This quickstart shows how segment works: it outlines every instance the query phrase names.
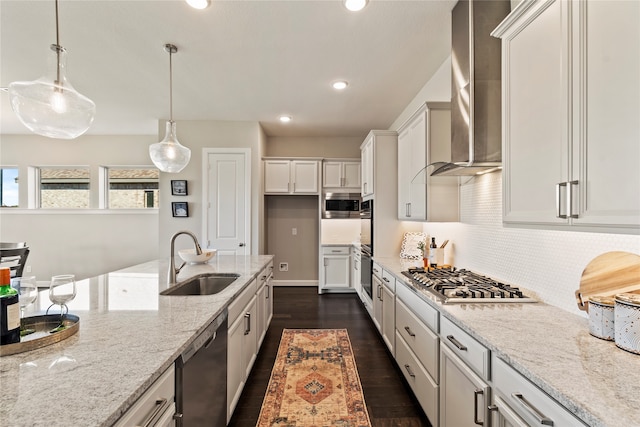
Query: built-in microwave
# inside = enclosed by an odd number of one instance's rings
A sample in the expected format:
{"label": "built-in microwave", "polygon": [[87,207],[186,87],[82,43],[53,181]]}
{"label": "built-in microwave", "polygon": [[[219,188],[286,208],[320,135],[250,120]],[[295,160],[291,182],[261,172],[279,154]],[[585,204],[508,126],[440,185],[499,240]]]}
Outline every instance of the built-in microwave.
{"label": "built-in microwave", "polygon": [[360,218],[361,201],[361,197],[360,193],[345,193],[325,192],[323,195],[323,201],[322,218],[328,219],[343,218]]}

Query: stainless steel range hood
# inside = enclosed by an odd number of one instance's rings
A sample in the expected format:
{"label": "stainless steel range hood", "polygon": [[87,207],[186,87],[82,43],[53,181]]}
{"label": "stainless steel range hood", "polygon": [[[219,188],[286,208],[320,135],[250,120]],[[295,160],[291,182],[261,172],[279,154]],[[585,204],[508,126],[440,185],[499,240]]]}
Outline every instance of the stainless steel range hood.
{"label": "stainless steel range hood", "polygon": [[510,13],[510,0],[459,0],[452,12],[452,97],[451,101],[452,131],[451,162],[436,168],[431,175],[475,175],[500,167],[501,163],[501,47],[500,40],[490,36],[491,31]]}

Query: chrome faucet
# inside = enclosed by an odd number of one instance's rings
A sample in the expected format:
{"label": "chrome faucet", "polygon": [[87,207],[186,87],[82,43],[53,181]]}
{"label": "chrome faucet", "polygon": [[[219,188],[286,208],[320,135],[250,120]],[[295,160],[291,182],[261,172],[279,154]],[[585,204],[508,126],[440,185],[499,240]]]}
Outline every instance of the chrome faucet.
{"label": "chrome faucet", "polygon": [[195,245],[196,253],[198,255],[202,254],[202,250],[197,240],[197,237],[193,233],[189,231],[183,230],[175,233],[172,237],[170,243],[170,265],[168,275],[168,285],[170,286],[176,284],[177,278],[176,280],[177,275],[187,262],[183,262],[177,269],[175,266],[175,251],[174,249],[175,245],[175,241],[178,236],[182,234],[186,234],[190,236],[193,240]]}

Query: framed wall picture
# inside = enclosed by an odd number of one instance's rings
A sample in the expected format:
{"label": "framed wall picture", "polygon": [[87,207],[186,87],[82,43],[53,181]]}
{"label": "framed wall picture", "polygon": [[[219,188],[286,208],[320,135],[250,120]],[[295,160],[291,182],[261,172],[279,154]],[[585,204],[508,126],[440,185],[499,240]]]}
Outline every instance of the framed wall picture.
{"label": "framed wall picture", "polygon": [[185,196],[188,194],[187,187],[187,181],[185,180],[171,180],[171,194],[174,195],[181,196]]}
{"label": "framed wall picture", "polygon": [[173,217],[188,217],[188,203],[186,202],[172,202],[172,213]]}

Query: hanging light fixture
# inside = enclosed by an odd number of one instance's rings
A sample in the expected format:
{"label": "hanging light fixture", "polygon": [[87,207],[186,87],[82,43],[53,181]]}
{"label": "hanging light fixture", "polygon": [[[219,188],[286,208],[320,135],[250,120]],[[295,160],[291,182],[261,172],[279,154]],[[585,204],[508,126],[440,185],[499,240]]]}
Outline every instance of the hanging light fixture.
{"label": "hanging light fixture", "polygon": [[12,108],[20,120],[28,129],[37,134],[52,138],[67,139],[73,139],[85,133],[92,124],[96,111],[95,103],[85,96],[76,91],[66,79],[66,51],[60,44],[58,10],[58,0],[55,0],[56,31],[56,43],[50,46],[54,54],[50,58],[46,74],[34,81],[19,81],[10,83],[8,89]]}
{"label": "hanging light fixture", "polygon": [[176,135],[176,124],[173,120],[172,95],[172,54],[176,53],[178,49],[174,44],[165,44],[164,47],[169,54],[170,82],[170,119],[166,124],[166,132],[163,140],[150,146],[149,151],[151,159],[157,168],[162,172],[177,173],[183,170],[190,161],[191,151],[190,149],[180,144]]}

